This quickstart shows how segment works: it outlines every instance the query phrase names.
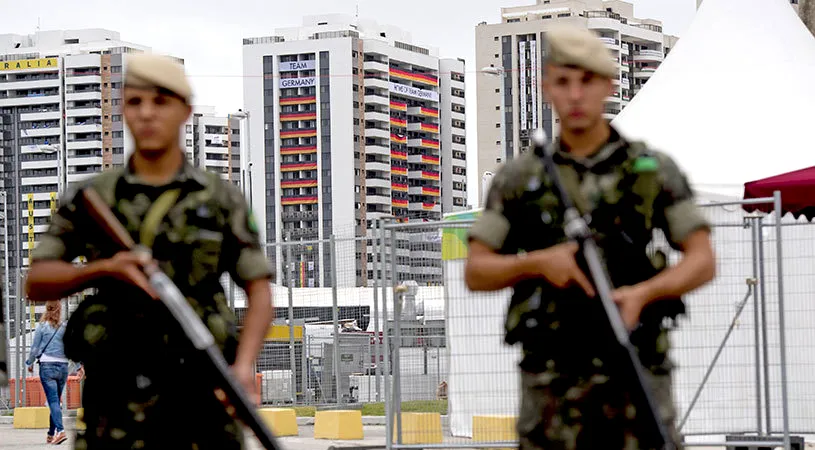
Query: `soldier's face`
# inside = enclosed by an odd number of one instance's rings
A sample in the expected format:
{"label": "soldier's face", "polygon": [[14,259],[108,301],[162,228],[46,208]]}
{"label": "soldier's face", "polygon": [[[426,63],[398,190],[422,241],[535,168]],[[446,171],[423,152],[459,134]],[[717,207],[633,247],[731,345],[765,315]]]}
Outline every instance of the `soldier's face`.
{"label": "soldier's face", "polygon": [[191,112],[191,107],[178,97],[160,90],[126,87],[123,92],[124,96],[123,115],[134,139],[138,151],[150,153],[161,152],[173,148],[178,145],[181,126],[184,124]]}
{"label": "soldier's face", "polygon": [[591,72],[576,68],[547,65],[547,72],[542,84],[545,97],[553,106],[561,120],[561,127],[572,132],[579,132],[591,128],[601,121],[605,106],[605,99],[613,93],[614,87],[611,80]]}

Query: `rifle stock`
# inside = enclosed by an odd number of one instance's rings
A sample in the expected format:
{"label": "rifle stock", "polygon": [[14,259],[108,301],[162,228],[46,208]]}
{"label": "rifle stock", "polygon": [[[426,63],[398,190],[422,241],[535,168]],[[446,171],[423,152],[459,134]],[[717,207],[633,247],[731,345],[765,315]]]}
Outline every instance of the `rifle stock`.
{"label": "rifle stock", "polygon": [[[281,449],[274,436],[260,417],[243,389],[231,375],[229,366],[217,345],[212,334],[187,301],[185,297],[172,281],[156,264],[144,268],[151,285],[183,330],[195,349],[193,357],[203,366],[207,374],[215,378],[215,386],[225,394],[225,399],[220,393],[216,395],[230,415],[246,424],[253,432],[263,446],[269,450]],[[90,187],[83,190],[83,198],[89,213],[106,234],[125,250],[136,251],[150,251],[146,249],[140,249],[98,193]]]}
{"label": "rifle stock", "polygon": [[613,288],[611,280],[600,259],[597,243],[594,239],[585,219],[580,214],[565,189],[550,151],[546,147],[546,135],[540,128],[531,135],[536,154],[542,157],[547,172],[565,210],[564,221],[564,230],[567,237],[579,243],[591,279],[603,306],[610,326],[620,346],[625,350],[622,354],[624,361],[621,361],[625,379],[635,379],[630,383],[638,410],[646,413],[638,416],[645,420],[650,437],[655,440],[656,447],[666,450],[675,450],[678,443],[674,442],[665,425],[659,417],[649,381],[625,326],[619,311],[611,295]]}

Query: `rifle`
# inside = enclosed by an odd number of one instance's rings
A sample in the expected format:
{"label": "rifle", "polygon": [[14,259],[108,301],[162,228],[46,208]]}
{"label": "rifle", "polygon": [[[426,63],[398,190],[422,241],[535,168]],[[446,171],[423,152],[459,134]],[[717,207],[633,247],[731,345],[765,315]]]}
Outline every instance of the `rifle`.
{"label": "rifle", "polygon": [[[181,327],[193,346],[196,360],[201,361],[205,371],[216,379],[216,385],[224,394],[216,393],[216,397],[223,403],[229,414],[246,424],[254,433],[265,449],[278,450],[282,448],[276,443],[276,439],[255,410],[243,389],[230,374],[230,367],[216,344],[212,334],[171,279],[154,263],[144,269],[151,285]],[[150,250],[137,245],[96,191],[89,187],[83,191],[84,202],[91,216],[110,238],[111,237],[122,249],[150,254]]]}
{"label": "rifle", "polygon": [[618,342],[626,351],[622,365],[627,375],[635,377],[637,382],[632,382],[634,400],[645,407],[637,407],[637,411],[645,411],[644,417],[647,422],[647,427],[652,433],[659,448],[666,450],[675,450],[677,446],[658,415],[656,404],[651,393],[650,384],[645,376],[645,370],[640,361],[618,309],[612,298],[613,287],[610,278],[601,261],[598,250],[598,246],[587,223],[587,219],[581,216],[563,185],[550,149],[546,145],[546,134],[541,128],[532,133],[532,140],[536,153],[542,156],[546,171],[565,210],[563,223],[566,237],[578,243],[590,273],[590,277],[603,306],[609,323]]}

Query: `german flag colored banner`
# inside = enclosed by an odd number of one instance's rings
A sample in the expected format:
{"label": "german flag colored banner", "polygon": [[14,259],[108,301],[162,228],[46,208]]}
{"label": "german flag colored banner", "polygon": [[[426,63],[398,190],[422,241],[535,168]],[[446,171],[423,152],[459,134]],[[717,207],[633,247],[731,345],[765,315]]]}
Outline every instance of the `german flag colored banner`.
{"label": "german flag colored banner", "polygon": [[316,137],[317,133],[316,129],[304,129],[300,130],[289,130],[280,132],[280,138],[289,138],[312,137]]}
{"label": "german flag colored banner", "polygon": [[404,119],[397,118],[393,117],[390,118],[390,123],[392,126],[403,127],[403,128],[407,126],[407,121]]}
{"label": "german flag colored banner", "polygon": [[407,142],[407,137],[403,135],[401,137],[398,135],[391,133],[391,139],[392,141],[397,143],[406,144]]}
{"label": "german flag colored banner", "polygon": [[402,79],[419,82],[425,84],[434,86],[438,86],[438,81],[437,77],[431,75],[416,73],[404,70],[393,68],[389,69],[390,76]]}
{"label": "german flag colored banner", "polygon": [[423,179],[432,180],[439,180],[440,176],[439,172],[431,171],[422,171],[422,177]]}
{"label": "german flag colored banner", "polygon": [[400,167],[392,166],[391,170],[393,174],[398,175],[407,176],[407,168],[404,167]]}
{"label": "german flag colored banner", "polygon": [[424,163],[428,164],[439,165],[441,160],[437,157],[428,155],[422,155],[421,160]]}
{"label": "german flag colored banner", "polygon": [[407,104],[402,102],[394,101],[390,101],[390,108],[394,110],[401,111],[407,111]]}
{"label": "german flag colored banner", "polygon": [[436,196],[440,196],[440,189],[435,187],[423,186],[422,189],[422,193],[423,195]]}
{"label": "german flag colored banner", "polygon": [[280,170],[283,172],[287,172],[307,170],[317,170],[317,162],[304,162],[302,163],[287,163],[281,164]]}
{"label": "german flag colored banner", "polygon": [[407,192],[408,190],[408,185],[406,184],[396,183],[392,183],[392,190],[394,191],[403,192]]}
{"label": "german flag colored banner", "polygon": [[284,97],[280,98],[279,103],[281,106],[294,105],[305,104],[309,104],[316,103],[316,96],[302,96],[298,97]]}
{"label": "german flag colored banner", "polygon": [[317,187],[318,182],[315,178],[314,180],[285,180],[281,181],[281,188],[300,188]]}
{"label": "german flag colored banner", "polygon": [[421,107],[420,110],[420,114],[425,116],[437,118],[439,117],[439,113],[438,109],[433,108]]}
{"label": "german flag colored banner", "polygon": [[299,113],[288,113],[280,115],[280,121],[286,122],[287,121],[312,120],[316,120],[316,112],[301,112]]}
{"label": "german flag colored banner", "polygon": [[402,208],[407,208],[408,206],[408,201],[406,200],[396,199],[392,199],[392,206]]}
{"label": "german flag colored banner", "polygon": [[424,210],[433,210],[436,205],[435,203],[423,202],[423,204],[422,205]]}
{"label": "german flag colored banner", "polygon": [[315,196],[309,196],[305,197],[285,197],[281,198],[281,205],[288,205],[311,204],[316,204],[319,199]]}
{"label": "german flag colored banner", "polygon": [[440,147],[439,141],[431,139],[424,139],[424,137],[421,141],[421,146],[424,147],[436,149],[439,149]]}
{"label": "german flag colored banner", "polygon": [[407,154],[408,153],[395,150],[391,150],[391,157],[392,159],[403,160],[407,160]]}
{"label": "german flag colored banner", "polygon": [[307,154],[316,153],[317,147],[315,146],[303,146],[301,147],[281,147],[280,151],[281,155],[286,155]]}
{"label": "german flag colored banner", "polygon": [[434,124],[422,123],[420,127],[422,131],[437,133],[439,132],[439,126]]}

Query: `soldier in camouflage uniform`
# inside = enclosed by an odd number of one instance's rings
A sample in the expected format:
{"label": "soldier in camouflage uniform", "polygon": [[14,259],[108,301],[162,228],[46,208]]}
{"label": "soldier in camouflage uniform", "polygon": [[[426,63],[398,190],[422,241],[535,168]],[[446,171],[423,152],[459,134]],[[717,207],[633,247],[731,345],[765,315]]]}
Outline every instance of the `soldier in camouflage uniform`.
{"label": "soldier in camouflage uniform", "polygon": [[[85,431],[77,433],[75,449],[239,449],[244,447],[242,429],[215,396],[216,387],[185,356],[191,346],[178,323],[155,295],[141,269],[146,262],[143,255],[121,251],[91,218],[79,193],[67,194],[35,251],[26,289],[34,301],[62,298],[89,287],[98,289],[96,295],[85,299],[71,317],[65,339],[66,354],[85,364],[86,374],[83,396]],[[125,80],[123,113],[137,147],[125,168],[108,170],[83,183],[98,192],[136,242],[151,248],[153,257],[186,297],[210,330],[237,378],[251,395],[254,391],[254,362],[273,314],[270,283],[274,274],[258,241],[258,234],[241,191],[215,174],[192,168],[178,144],[180,131],[191,111],[191,90],[181,65],[162,56],[130,55]],[[249,305],[244,327],[239,337],[235,316],[228,307],[220,279],[225,271],[247,292]],[[70,262],[82,255],[90,262],[83,267],[74,267]],[[162,212],[155,213],[160,202],[166,206]]]}
{"label": "soldier in camouflage uniform", "polygon": [[[566,241],[562,219],[563,209],[537,152],[526,152],[504,165],[493,178],[483,213],[470,231],[466,281],[471,290],[486,291],[515,288],[506,319],[506,342],[522,344],[521,381],[521,409],[517,426],[521,449],[629,449],[652,448],[642,428],[637,407],[630,397],[630,380],[618,375],[621,352],[592,284],[576,243]],[[553,142],[554,159],[567,191],[582,214],[588,213],[610,275],[617,289],[612,293],[651,382],[660,417],[678,441],[672,396],[668,333],[663,316],[675,317],[684,304],[677,298],[714,278],[715,262],[709,235],[711,228],[697,207],[687,179],[669,156],[625,139],[602,117],[605,101],[615,90],[611,80],[618,78],[616,64],[602,42],[588,30],[561,25],[546,33],[544,92],[561,119],[561,137]],[[645,252],[655,229],[661,229],[673,247],[684,252],[683,260],[671,268],[657,269]]]}

